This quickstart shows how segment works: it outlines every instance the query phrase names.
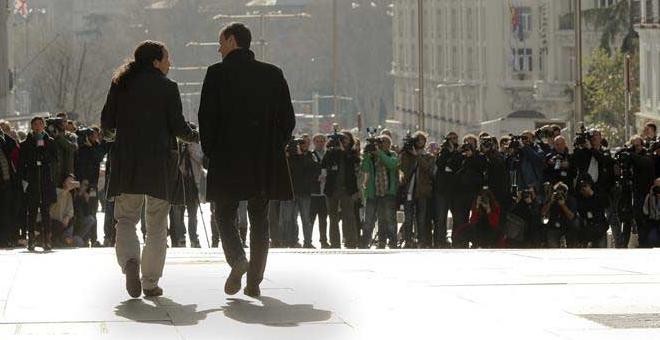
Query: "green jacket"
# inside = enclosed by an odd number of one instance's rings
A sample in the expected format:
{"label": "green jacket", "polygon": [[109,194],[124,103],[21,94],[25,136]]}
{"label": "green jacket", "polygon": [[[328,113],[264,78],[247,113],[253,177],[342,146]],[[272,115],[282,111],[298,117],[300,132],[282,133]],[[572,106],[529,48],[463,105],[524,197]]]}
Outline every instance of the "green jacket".
{"label": "green jacket", "polygon": [[[395,153],[386,153],[382,150],[378,150],[375,156],[388,170],[389,183],[388,194],[394,196],[397,194],[398,186],[398,175],[399,159]],[[363,188],[363,194],[366,199],[372,199],[376,197],[375,172],[375,166],[371,156],[367,156],[365,155],[361,164],[361,172],[367,176],[366,183],[366,188]]]}

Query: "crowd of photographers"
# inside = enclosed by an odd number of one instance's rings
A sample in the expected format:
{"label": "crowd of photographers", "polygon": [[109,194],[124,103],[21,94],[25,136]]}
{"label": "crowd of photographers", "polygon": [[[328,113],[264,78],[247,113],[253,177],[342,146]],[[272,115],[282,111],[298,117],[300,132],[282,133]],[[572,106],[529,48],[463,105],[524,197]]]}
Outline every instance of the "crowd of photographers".
{"label": "crowd of photographers", "polygon": [[[660,143],[656,137],[656,125],[647,123],[641,136],[636,135],[623,147],[609,149],[599,130],[580,129],[571,148],[557,125],[498,138],[487,134],[459,136],[452,132],[439,142],[430,141],[424,132],[409,133],[398,146],[388,130],[368,130],[363,144],[351,131],[337,131],[329,135],[303,135],[291,141],[286,148],[295,197],[292,201],[272,201],[268,204],[271,247],[313,248],[317,240],[323,248],[509,248],[608,247],[608,230],[613,247],[653,247],[660,244]],[[114,246],[113,200],[104,198],[105,179],[113,169],[103,167],[113,145],[97,127],[79,127],[62,113],[52,118],[33,118],[29,134],[14,130],[9,123],[0,120],[0,247],[87,247]],[[186,233],[191,247],[200,247],[197,216],[204,187],[204,157],[199,145],[180,142],[171,149],[179,154],[176,175],[176,192],[170,212],[169,234],[172,247],[186,247]],[[238,224],[244,244],[248,231],[247,209],[244,201],[239,210]],[[219,246],[219,234],[215,219],[211,218],[211,247]],[[99,208],[105,212],[105,221],[96,221]],[[97,234],[97,223],[103,223],[103,240]],[[317,219],[319,240],[312,239]],[[303,241],[298,240],[301,226]]]}
{"label": "crowd of photographers", "polygon": [[[302,136],[289,144],[287,150],[296,199],[289,202],[271,202],[271,239],[274,247],[313,247],[312,230],[318,217],[321,248],[473,248],[608,247],[608,231],[611,230],[611,247],[651,247],[660,245],[660,142],[656,142],[656,124],[647,123],[642,135],[636,135],[623,147],[610,149],[598,130],[581,129],[571,149],[559,126],[550,126],[500,138],[483,133],[478,136],[469,134],[461,138],[453,132],[440,142],[429,141],[424,132],[406,135],[400,146],[396,146],[389,131],[369,131],[363,146],[351,132],[345,131],[328,135]],[[302,221],[304,240],[299,244],[297,217]],[[631,235],[636,235],[636,241],[631,243]]]}
{"label": "crowd of photographers", "polygon": [[[47,251],[55,247],[92,247],[113,246],[115,242],[114,202],[112,198],[105,199],[105,189],[110,172],[109,162],[103,162],[111,156],[111,139],[105,138],[98,127],[77,126],[76,122],[69,120],[66,113],[59,113],[54,118],[35,117],[30,121],[30,132],[17,131],[6,121],[0,121],[0,248],[25,246],[32,251],[37,245]],[[170,214],[169,233],[173,247],[186,246],[186,232],[188,232],[191,247],[200,247],[197,231],[197,212],[199,208],[199,187],[203,174],[203,157],[199,144],[180,143],[172,146],[172,150],[180,155],[173,180],[177,187]],[[99,223],[103,223],[104,239],[99,239],[97,232]],[[105,221],[96,221],[99,208],[105,212]],[[146,233],[143,210],[142,233]],[[188,210],[188,224],[183,220]]]}

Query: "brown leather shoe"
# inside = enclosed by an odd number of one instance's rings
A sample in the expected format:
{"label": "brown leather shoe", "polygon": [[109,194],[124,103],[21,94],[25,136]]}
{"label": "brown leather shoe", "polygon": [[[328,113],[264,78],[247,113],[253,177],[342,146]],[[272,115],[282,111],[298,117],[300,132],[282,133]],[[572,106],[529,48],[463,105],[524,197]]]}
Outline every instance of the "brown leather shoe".
{"label": "brown leather shoe", "polygon": [[126,263],[124,269],[126,280],[126,289],[128,293],[131,297],[136,298],[140,297],[142,288],[141,290],[140,273],[139,265],[136,259],[129,259]]}
{"label": "brown leather shoe", "polygon": [[261,296],[261,292],[259,286],[258,286],[247,284],[244,290],[244,294],[247,296],[254,298],[258,298]]}
{"label": "brown leather shoe", "polygon": [[158,286],[152,289],[144,289],[143,292],[146,298],[147,297],[158,297],[163,295],[163,289]]}
{"label": "brown leather shoe", "polygon": [[233,267],[228,278],[227,278],[224,289],[226,294],[230,295],[234,295],[239,292],[241,288],[241,284],[242,276],[248,271],[249,265],[248,261],[245,259],[243,259]]}

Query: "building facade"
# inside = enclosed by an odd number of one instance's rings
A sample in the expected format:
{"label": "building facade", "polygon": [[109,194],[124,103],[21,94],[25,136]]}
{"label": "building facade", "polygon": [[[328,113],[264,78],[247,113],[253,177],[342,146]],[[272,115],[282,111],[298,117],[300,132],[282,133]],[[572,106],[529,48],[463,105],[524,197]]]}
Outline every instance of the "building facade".
{"label": "building facade", "polygon": [[[573,0],[430,0],[423,2],[424,68],[424,96],[425,128],[433,137],[440,137],[451,131],[462,133],[485,131],[498,136],[523,129],[531,129],[550,122],[564,123],[573,113],[573,91],[575,80],[574,17]],[[417,110],[418,78],[418,0],[396,0],[394,4],[393,42],[394,46],[392,73],[395,80],[395,93],[394,97],[395,119],[403,130],[416,130],[419,118]],[[600,33],[583,22],[583,55],[587,56],[599,45]],[[615,5],[616,0],[582,1],[583,11],[596,7]]]}
{"label": "building facade", "polygon": [[641,7],[641,16],[640,23],[635,26],[639,34],[640,54],[640,111],[637,115],[639,123],[649,120],[660,121],[660,0],[646,1],[646,5]]}

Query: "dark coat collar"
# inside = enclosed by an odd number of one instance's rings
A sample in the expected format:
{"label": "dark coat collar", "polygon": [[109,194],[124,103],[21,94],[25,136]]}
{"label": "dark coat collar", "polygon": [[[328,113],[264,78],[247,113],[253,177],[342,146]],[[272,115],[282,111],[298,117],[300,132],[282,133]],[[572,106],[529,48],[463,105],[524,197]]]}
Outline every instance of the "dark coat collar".
{"label": "dark coat collar", "polygon": [[223,60],[223,62],[247,61],[251,61],[255,59],[255,54],[251,50],[242,48],[238,48],[228,54]]}

